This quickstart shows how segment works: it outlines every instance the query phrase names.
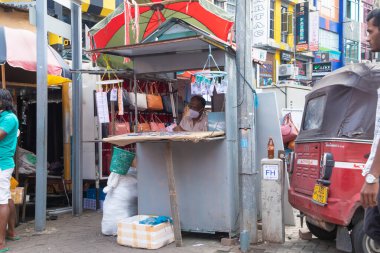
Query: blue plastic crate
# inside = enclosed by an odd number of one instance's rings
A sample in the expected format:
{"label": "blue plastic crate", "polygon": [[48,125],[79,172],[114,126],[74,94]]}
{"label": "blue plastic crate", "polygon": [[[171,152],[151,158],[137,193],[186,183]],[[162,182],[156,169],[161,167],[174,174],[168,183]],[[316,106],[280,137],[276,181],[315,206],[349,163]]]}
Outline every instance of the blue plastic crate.
{"label": "blue plastic crate", "polygon": [[104,202],[106,195],[103,191],[103,188],[101,188],[100,191],[99,196],[99,200],[103,200]]}
{"label": "blue plastic crate", "polygon": [[[96,188],[89,188],[86,193],[86,198],[91,199],[96,199]],[[106,194],[103,191],[104,188],[100,188],[99,191],[99,200],[105,200],[105,198]]]}
{"label": "blue plastic crate", "polygon": [[86,193],[86,198],[89,199],[96,199],[96,188],[89,188]]}
{"label": "blue plastic crate", "polygon": [[83,209],[97,210],[96,209],[96,201],[97,200],[93,199],[84,198],[83,201]]}

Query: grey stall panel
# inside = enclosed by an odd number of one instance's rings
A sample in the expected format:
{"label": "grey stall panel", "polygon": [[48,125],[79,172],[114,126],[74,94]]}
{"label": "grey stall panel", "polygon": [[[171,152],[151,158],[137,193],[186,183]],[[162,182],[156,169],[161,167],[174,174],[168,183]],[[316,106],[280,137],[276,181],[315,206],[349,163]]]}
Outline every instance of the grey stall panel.
{"label": "grey stall panel", "polygon": [[[234,198],[237,197],[234,176],[237,176],[228,169],[226,142],[225,140],[195,143],[181,142],[173,142],[173,160],[181,224],[182,231],[211,232],[227,232],[232,234],[236,232],[238,225],[238,206],[235,206]],[[165,143],[139,143],[137,147],[138,171],[138,192],[139,214],[165,215],[170,216],[170,207],[165,158]]]}

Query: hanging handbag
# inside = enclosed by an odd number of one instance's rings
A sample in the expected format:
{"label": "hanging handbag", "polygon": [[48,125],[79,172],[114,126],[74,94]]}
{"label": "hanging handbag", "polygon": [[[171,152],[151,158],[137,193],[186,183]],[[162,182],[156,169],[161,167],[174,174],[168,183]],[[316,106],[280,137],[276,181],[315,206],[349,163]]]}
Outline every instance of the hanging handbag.
{"label": "hanging handbag", "polygon": [[121,117],[122,120],[115,119],[115,123],[114,121],[115,127],[114,132],[112,131],[113,129],[112,123],[109,124],[109,134],[112,135],[119,135],[126,134],[131,132],[130,130],[130,126],[129,122],[128,122],[123,118],[125,117]]}
{"label": "hanging handbag", "polygon": [[[177,109],[178,113],[183,113],[184,109],[184,102],[182,98],[174,94],[173,93],[174,103],[175,107],[179,107]],[[171,103],[170,94],[162,96],[162,98],[163,102],[165,111],[169,113],[172,113],[172,107]]]}
{"label": "hanging handbag", "polygon": [[150,125],[151,131],[156,132],[166,132],[166,128],[164,123],[161,121],[157,115],[153,114],[151,120]]}
{"label": "hanging handbag", "polygon": [[138,125],[138,132],[149,132],[151,131],[150,124],[143,118],[144,117],[140,115],[139,117],[140,119]]}
{"label": "hanging handbag", "polygon": [[283,122],[281,126],[281,132],[283,140],[284,145],[285,145],[289,142],[295,140],[298,134],[298,130],[292,121],[291,114],[289,113],[285,115],[284,118]]}
{"label": "hanging handbag", "polygon": [[137,105],[137,109],[141,111],[147,110],[147,103],[146,94],[142,92],[138,85],[137,90],[137,101],[136,98],[136,94],[133,92],[127,92],[126,97],[127,95],[127,104],[131,105],[128,107],[133,110],[134,110]]}
{"label": "hanging handbag", "polygon": [[155,85],[154,83],[150,86],[149,91],[147,95],[146,94],[147,106],[149,110],[158,111],[162,111],[163,109],[163,104],[162,97],[159,95],[158,90],[156,84]]}

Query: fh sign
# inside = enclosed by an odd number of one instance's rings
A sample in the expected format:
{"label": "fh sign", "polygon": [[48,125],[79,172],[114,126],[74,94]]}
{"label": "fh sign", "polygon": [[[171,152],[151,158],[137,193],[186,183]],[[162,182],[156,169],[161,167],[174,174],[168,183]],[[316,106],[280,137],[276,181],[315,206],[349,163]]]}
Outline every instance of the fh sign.
{"label": "fh sign", "polygon": [[279,178],[279,167],[278,165],[266,164],[264,165],[263,166],[263,179],[266,180],[278,180]]}
{"label": "fh sign", "polygon": [[258,45],[263,45],[268,44],[269,32],[269,7],[270,1],[266,0],[254,0],[253,3],[252,13],[253,21],[252,19],[253,25],[253,46]]}

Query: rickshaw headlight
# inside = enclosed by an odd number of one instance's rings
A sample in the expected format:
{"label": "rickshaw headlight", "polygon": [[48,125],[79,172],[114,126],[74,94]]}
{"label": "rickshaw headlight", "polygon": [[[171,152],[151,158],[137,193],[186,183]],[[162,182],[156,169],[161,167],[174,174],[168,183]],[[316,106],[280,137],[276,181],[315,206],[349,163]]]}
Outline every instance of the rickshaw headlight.
{"label": "rickshaw headlight", "polygon": [[335,164],[333,156],[331,153],[324,153],[321,162],[321,173],[320,177],[324,180],[329,180],[331,177],[333,168]]}

